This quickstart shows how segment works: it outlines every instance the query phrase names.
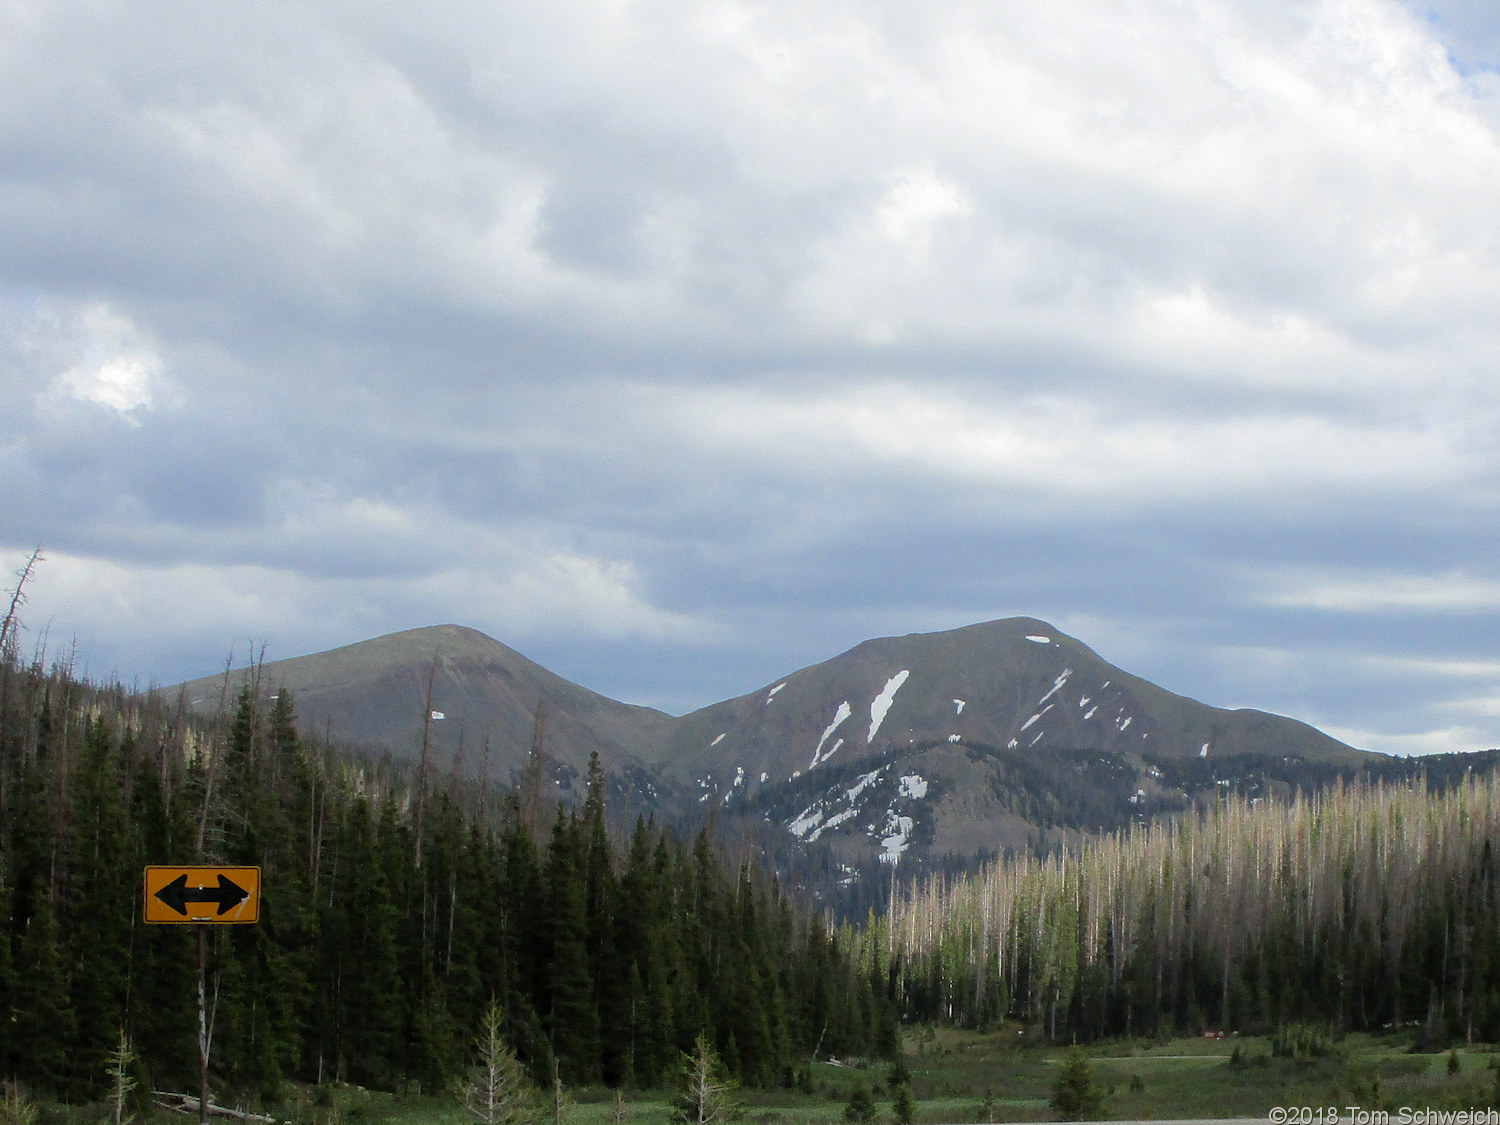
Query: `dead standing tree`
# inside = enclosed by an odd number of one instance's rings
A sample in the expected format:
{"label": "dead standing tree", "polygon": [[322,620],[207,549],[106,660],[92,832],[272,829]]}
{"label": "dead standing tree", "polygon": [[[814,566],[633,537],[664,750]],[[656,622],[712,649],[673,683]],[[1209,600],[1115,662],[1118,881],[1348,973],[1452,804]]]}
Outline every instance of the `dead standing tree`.
{"label": "dead standing tree", "polygon": [[547,719],[545,701],[539,699],[535,712],[528,758],[521,778],[516,809],[521,822],[525,829],[539,845],[543,842],[545,829],[541,813],[543,785],[545,780],[546,764],[545,748]]}
{"label": "dead standing tree", "polygon": [[[19,659],[13,659],[16,645],[15,636],[18,630],[17,615],[19,609],[25,602],[25,587],[39,561],[43,559],[42,550],[39,545],[33,551],[23,568],[17,572],[17,582],[13,590],[4,619],[0,624],[0,717],[10,713],[13,673],[19,666]],[[9,776],[13,767],[7,747],[0,743],[0,821],[7,815],[10,784]],[[15,748],[15,754],[23,753],[20,745]]]}
{"label": "dead standing tree", "polygon": [[417,784],[415,822],[415,843],[414,866],[420,870],[422,863],[425,802],[427,787],[427,776],[429,767],[431,723],[443,717],[442,712],[435,712],[432,707],[435,680],[440,658],[440,649],[435,649],[429,668],[424,703],[423,734]]}
{"label": "dead standing tree", "polygon": [[16,573],[18,580],[13,590],[6,614],[0,625],[0,656],[8,652],[7,645],[14,642],[14,635],[17,629],[17,611],[26,602],[25,588],[38,562],[43,560],[42,549],[40,545],[34,549],[23,568]]}

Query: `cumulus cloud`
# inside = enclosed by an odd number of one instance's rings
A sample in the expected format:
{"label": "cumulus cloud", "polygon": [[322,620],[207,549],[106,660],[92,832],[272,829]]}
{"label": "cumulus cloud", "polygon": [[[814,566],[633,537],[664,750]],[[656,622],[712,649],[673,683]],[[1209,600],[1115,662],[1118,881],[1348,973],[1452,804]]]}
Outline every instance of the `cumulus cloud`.
{"label": "cumulus cloud", "polygon": [[150,339],[130,317],[99,301],[63,306],[43,301],[28,311],[13,310],[1,325],[11,362],[10,378],[13,400],[29,396],[39,409],[60,414],[81,405],[97,408],[133,426],[140,426],[143,416],[171,397],[165,362]]}
{"label": "cumulus cloud", "polygon": [[243,658],[252,647],[266,646],[271,660],[357,640],[391,629],[441,622],[460,610],[464,624],[521,643],[537,638],[579,636],[699,645],[713,636],[711,623],[652,605],[631,563],[573,555],[510,550],[413,574],[327,578],[296,568],[244,563],[142,565],[52,551],[32,581],[26,614],[33,643],[60,652],[70,636],[81,637],[83,658],[97,675],[135,677],[188,663],[208,670],[234,649]]}

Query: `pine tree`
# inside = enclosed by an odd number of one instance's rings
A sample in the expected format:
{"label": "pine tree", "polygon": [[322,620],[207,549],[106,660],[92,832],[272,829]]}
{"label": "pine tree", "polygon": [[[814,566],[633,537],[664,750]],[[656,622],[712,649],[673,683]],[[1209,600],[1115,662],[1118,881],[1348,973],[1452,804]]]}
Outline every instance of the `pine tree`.
{"label": "pine tree", "polygon": [[16,1012],[7,1034],[25,1047],[19,1052],[17,1074],[42,1089],[66,1090],[73,1057],[75,1022],[54,907],[43,888],[37,888],[17,953]]}
{"label": "pine tree", "polygon": [[497,1002],[492,1001],[481,1018],[480,1030],[474,1044],[474,1061],[459,1093],[459,1100],[464,1109],[481,1125],[535,1125],[539,1118],[536,1106],[536,1091],[520,1063],[503,1038],[504,1015]]}
{"label": "pine tree", "polygon": [[909,1068],[905,1062],[904,1055],[898,1052],[890,1065],[887,1076],[887,1085],[893,1095],[901,1086],[910,1084],[911,1076]]}
{"label": "pine tree", "polygon": [[850,1093],[843,1112],[844,1121],[852,1125],[872,1125],[877,1115],[876,1103],[869,1089],[861,1082],[857,1082]]}
{"label": "pine tree", "polygon": [[587,936],[586,876],[578,823],[559,806],[548,854],[546,924],[549,932],[547,973],[548,999],[546,1015],[553,1051],[567,1083],[580,1085],[593,1079],[598,1073],[599,1038],[598,1012],[593,1001],[594,990],[589,971]]}
{"label": "pine tree", "polygon": [[1082,1049],[1074,1047],[1070,1050],[1063,1063],[1060,1074],[1055,1082],[1049,1104],[1063,1121],[1096,1120],[1102,1116],[1104,1108],[1104,1093],[1094,1080],[1088,1056]]}
{"label": "pine tree", "polygon": [[11,1079],[0,1084],[0,1125],[35,1125],[39,1116],[38,1107],[18,1081]]}
{"label": "pine tree", "polygon": [[[198,721],[179,703],[79,683],[65,669],[49,675],[0,659],[0,752],[6,816],[0,817],[0,1011],[10,1030],[0,1038],[0,1074],[14,1073],[50,1095],[93,1098],[105,1093],[102,1064],[123,1026],[140,1061],[129,1077],[143,1090],[192,1086],[196,1079],[192,930],[138,924],[138,871],[145,864],[237,863],[260,865],[268,895],[258,926],[215,928],[210,965],[214,1012],[211,1080],[230,1097],[271,1100],[284,1079],[352,1081],[387,1089],[418,1079],[429,1090],[464,1068],[461,1044],[482,1022],[486,995],[503,1011],[502,1036],[535,1081],[662,1083],[681,1050],[717,1047],[708,1094],[727,1087],[722,1060],[757,1081],[779,1080],[832,1022],[842,1043],[867,1051],[872,974],[850,964],[848,938],[803,925],[748,869],[727,875],[706,834],[689,850],[652,822],[638,823],[622,873],[604,825],[606,777],[595,762],[582,814],[561,808],[543,861],[517,801],[496,835],[438,788],[427,795],[423,864],[416,868],[412,776],[387,762],[346,760],[297,736],[290,694],[263,695],[254,681],[211,721]],[[835,1008],[868,1010],[852,1022]]]}
{"label": "pine tree", "polygon": [[679,1125],[711,1125],[737,1119],[741,1109],[733,1099],[734,1084],[727,1075],[707,1033],[701,1031],[695,1040],[693,1052],[681,1055],[677,1093],[673,1100],[671,1120]]}
{"label": "pine tree", "polygon": [[893,1125],[913,1125],[916,1109],[915,1102],[909,1084],[903,1082],[895,1088],[892,1107],[892,1113]]}
{"label": "pine tree", "polygon": [[124,1125],[130,1104],[131,1096],[137,1085],[137,1081],[134,1075],[135,1056],[123,1027],[120,1027],[117,1047],[110,1053],[107,1073],[110,1079],[108,1099],[111,1110],[112,1125]]}

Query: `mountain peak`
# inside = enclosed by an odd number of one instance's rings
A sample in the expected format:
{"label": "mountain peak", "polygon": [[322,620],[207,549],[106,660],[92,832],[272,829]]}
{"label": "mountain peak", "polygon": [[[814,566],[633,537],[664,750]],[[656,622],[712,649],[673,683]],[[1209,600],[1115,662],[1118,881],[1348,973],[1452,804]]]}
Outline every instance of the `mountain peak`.
{"label": "mountain peak", "polygon": [[[565,680],[477,630],[451,623],[398,632],[326,652],[265,665],[259,681],[270,690],[281,684],[293,691],[303,725],[414,757],[427,734],[435,768],[476,769],[484,745],[498,781],[510,780],[525,762],[538,710],[545,713],[545,749],[555,766],[558,797],[576,797],[590,753],[658,805],[693,810],[710,802],[726,816],[823,794],[799,809],[781,808],[787,831],[801,840],[856,830],[863,834],[849,846],[898,857],[922,824],[933,842],[958,851],[991,849],[1027,839],[1041,813],[1021,799],[994,796],[1075,759],[1116,762],[1111,783],[1137,786],[1110,799],[1148,800],[1158,766],[1246,755],[1339,764],[1358,763],[1361,753],[1304,724],[1261,712],[1223,710],[1171,693],[1107,662],[1086,645],[1039,618],[1014,616],[941,631],[876,638],[750,692],[678,717],[612,700]],[[220,679],[188,684],[193,702],[219,698]],[[427,723],[429,677],[431,710],[443,718]]]}

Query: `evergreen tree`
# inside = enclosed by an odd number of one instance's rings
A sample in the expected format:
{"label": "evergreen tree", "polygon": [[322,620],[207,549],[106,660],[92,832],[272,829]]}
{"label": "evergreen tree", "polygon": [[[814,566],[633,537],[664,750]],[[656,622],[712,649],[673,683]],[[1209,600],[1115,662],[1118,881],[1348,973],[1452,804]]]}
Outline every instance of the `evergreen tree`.
{"label": "evergreen tree", "polygon": [[41,887],[36,888],[28,920],[19,943],[17,962],[16,1012],[6,1036],[25,1048],[17,1051],[16,1076],[43,1090],[67,1091],[72,1070],[75,1019],[54,906]]}
{"label": "evergreen tree", "polygon": [[110,1080],[108,1095],[112,1125],[123,1125],[130,1117],[131,1097],[138,1084],[135,1074],[135,1056],[123,1027],[119,1031],[118,1043],[109,1056],[109,1064],[106,1071]]}
{"label": "evergreen tree", "polygon": [[1104,1113],[1104,1092],[1094,1080],[1088,1055],[1081,1049],[1075,1047],[1068,1052],[1054,1085],[1049,1104],[1062,1120],[1098,1120]]}
{"label": "evergreen tree", "polygon": [[850,1093],[843,1112],[844,1120],[851,1125],[872,1125],[877,1115],[876,1103],[869,1089],[861,1082],[856,1082]]}
{"label": "evergreen tree", "polygon": [[546,926],[548,931],[547,998],[546,1019],[553,1051],[564,1080],[570,1084],[586,1083],[598,1075],[599,1038],[598,1013],[593,1001],[594,990],[588,967],[586,877],[579,824],[559,806],[548,853]]}
{"label": "evergreen tree", "polygon": [[913,1125],[916,1111],[916,1106],[909,1084],[903,1082],[896,1086],[893,1097],[892,1112],[893,1125]]}
{"label": "evergreen tree", "polygon": [[891,1064],[887,1074],[887,1085],[893,1096],[901,1086],[910,1084],[911,1078],[910,1070],[905,1062],[904,1055],[898,1052]]}
{"label": "evergreen tree", "polygon": [[518,800],[495,829],[437,789],[426,803],[423,863],[416,866],[411,774],[387,762],[355,761],[298,737],[290,693],[262,694],[257,673],[218,719],[201,720],[155,696],[101,689],[0,659],[0,802],[0,1020],[0,1073],[15,1073],[48,1094],[90,1098],[104,1094],[105,1061],[123,1029],[140,1061],[131,1078],[143,1091],[196,1084],[194,944],[191,928],[139,925],[139,870],[149,864],[252,864],[261,867],[265,897],[258,925],[214,928],[209,963],[215,1009],[210,1081],[232,1098],[272,1102],[283,1082],[340,1080],[389,1089],[414,1080],[429,1090],[443,1087],[468,1064],[462,1044],[483,1025],[489,996],[503,1013],[500,1033],[534,1080],[655,1084],[667,1079],[680,1052],[715,1051],[709,1092],[724,1083],[723,1061],[755,1082],[777,1081],[830,1030],[842,1049],[868,1053],[872,977],[848,957],[851,939],[805,923],[748,868],[727,874],[706,833],[688,849],[651,821],[638,823],[625,856],[617,856],[605,827],[606,778],[596,760],[581,811],[560,808],[543,857]]}
{"label": "evergreen tree", "polygon": [[474,1060],[459,1091],[459,1102],[478,1125],[533,1125],[540,1118],[535,1104],[536,1091],[518,1060],[505,1041],[502,1032],[506,1020],[497,1002],[492,1001],[481,1018],[480,1029],[474,1043]]}
{"label": "evergreen tree", "polygon": [[697,1036],[692,1052],[681,1055],[676,1095],[673,1100],[671,1120],[679,1125],[708,1125],[736,1120],[740,1114],[740,1108],[733,1098],[734,1084],[726,1073],[708,1035],[705,1031]]}

